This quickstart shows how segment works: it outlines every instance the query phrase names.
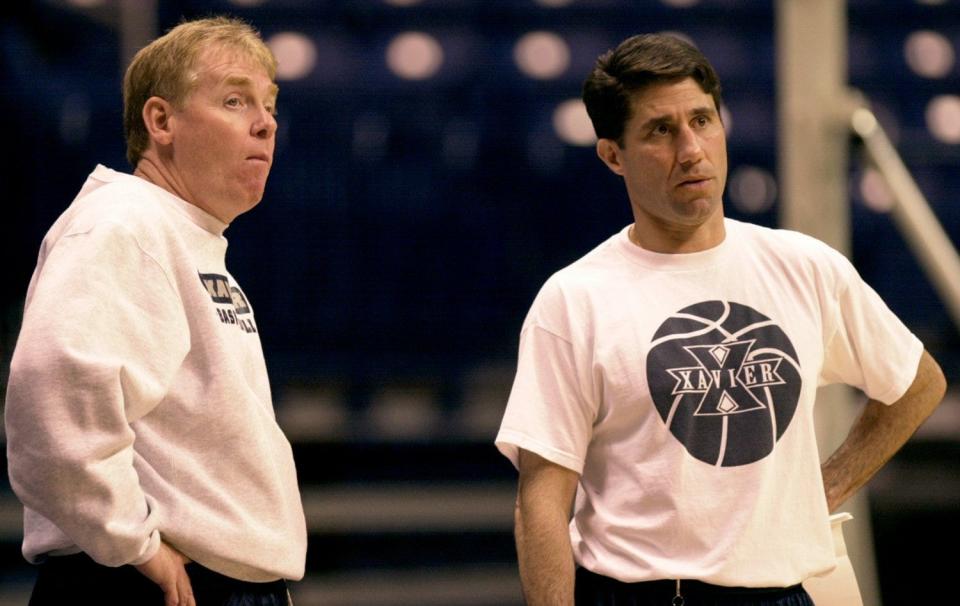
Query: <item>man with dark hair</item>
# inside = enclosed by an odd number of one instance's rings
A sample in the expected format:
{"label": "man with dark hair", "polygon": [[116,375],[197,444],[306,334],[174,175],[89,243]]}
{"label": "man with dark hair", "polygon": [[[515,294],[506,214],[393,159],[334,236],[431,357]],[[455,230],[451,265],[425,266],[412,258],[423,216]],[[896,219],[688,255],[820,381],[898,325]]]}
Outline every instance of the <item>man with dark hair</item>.
{"label": "man with dark hair", "polygon": [[713,67],[697,49],[678,38],[670,36],[646,35],[632,38],[620,48],[620,52],[609,51],[601,57],[583,87],[583,98],[598,138],[614,140],[623,145],[622,134],[632,112],[633,93],[653,83],[691,78],[698,84],[701,90],[711,96],[717,109],[722,106],[720,81]]}
{"label": "man with dark hair", "polygon": [[[800,605],[812,603],[799,583],[836,565],[828,518],[894,454],[942,399],[946,384],[937,364],[842,255],[804,234],[759,227],[724,218],[721,200],[727,173],[726,138],[720,115],[720,84],[712,66],[695,47],[673,36],[634,36],[601,57],[584,85],[584,100],[598,135],[597,154],[624,181],[635,221],[545,282],[522,327],[517,373],[496,444],[520,471],[515,530],[521,579],[528,604],[713,604]],[[813,409],[817,386],[839,382],[859,387],[871,399],[845,441],[821,467],[813,427]]]}
{"label": "man with dark hair", "polygon": [[305,564],[306,529],[290,444],[275,421],[268,379],[252,307],[225,265],[225,230],[236,217],[260,203],[272,162],[275,140],[276,60],[255,30],[237,19],[215,18],[184,22],[136,53],[124,79],[125,128],[132,175],[97,166],[69,207],[46,234],[27,296],[21,332],[12,360],[5,412],[9,478],[25,509],[23,554],[40,567],[30,606],[85,604],[127,606],[286,605],[290,601],[285,579],[301,579]]}

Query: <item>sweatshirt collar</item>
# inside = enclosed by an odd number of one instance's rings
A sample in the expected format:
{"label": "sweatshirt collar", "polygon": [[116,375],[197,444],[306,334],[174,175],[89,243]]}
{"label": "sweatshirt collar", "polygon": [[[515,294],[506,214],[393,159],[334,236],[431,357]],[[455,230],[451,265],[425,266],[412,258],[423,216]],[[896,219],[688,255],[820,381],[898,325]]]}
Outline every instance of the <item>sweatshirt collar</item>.
{"label": "sweatshirt collar", "polygon": [[147,187],[159,197],[170,203],[183,215],[189,220],[203,229],[217,236],[222,236],[229,224],[223,222],[196,206],[149,181],[135,175],[119,172],[102,165],[98,164],[95,169],[92,176],[101,181],[108,182],[133,179]]}

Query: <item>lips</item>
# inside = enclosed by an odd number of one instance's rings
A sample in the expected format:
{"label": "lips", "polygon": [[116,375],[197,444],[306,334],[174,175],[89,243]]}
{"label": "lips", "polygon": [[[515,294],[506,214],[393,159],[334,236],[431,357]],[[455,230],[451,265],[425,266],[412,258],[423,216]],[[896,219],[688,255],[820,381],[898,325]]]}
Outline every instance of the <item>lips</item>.
{"label": "lips", "polygon": [[676,187],[682,189],[702,189],[708,187],[713,179],[713,177],[689,177],[677,183]]}
{"label": "lips", "polygon": [[247,160],[261,161],[266,163],[270,163],[270,157],[266,154],[254,154],[247,157]]}
{"label": "lips", "polygon": [[685,178],[677,184],[678,187],[685,186],[696,186],[705,183],[713,177],[705,176],[694,176]]}

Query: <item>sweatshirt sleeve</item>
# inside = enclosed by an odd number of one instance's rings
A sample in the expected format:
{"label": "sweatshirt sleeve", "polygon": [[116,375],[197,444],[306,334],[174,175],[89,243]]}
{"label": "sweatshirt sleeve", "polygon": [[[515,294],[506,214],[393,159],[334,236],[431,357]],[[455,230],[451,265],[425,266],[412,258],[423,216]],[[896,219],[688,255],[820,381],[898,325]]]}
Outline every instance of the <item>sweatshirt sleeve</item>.
{"label": "sweatshirt sleeve", "polygon": [[160,264],[140,248],[137,240],[126,228],[106,222],[81,233],[65,235],[44,250],[28,293],[22,327],[11,364],[5,412],[9,473],[12,487],[25,506],[46,518],[98,563],[110,566],[143,563],[155,554],[160,542],[156,516],[139,484],[134,465],[134,431],[129,424],[150,412],[161,400],[188,351],[190,339],[185,315],[176,291]]}

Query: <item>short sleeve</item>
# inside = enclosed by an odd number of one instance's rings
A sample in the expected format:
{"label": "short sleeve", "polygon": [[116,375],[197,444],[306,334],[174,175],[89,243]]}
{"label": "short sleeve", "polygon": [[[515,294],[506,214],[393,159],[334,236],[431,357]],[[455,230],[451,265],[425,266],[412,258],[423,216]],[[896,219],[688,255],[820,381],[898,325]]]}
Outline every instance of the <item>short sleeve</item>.
{"label": "short sleeve", "polygon": [[898,400],[914,381],[923,349],[922,343],[888,307],[880,297],[860,276],[846,259],[836,252],[839,281],[831,328],[825,344],[824,365],[821,374],[821,384],[845,383],[861,390],[870,398],[889,404]]}
{"label": "short sleeve", "polygon": [[[590,365],[585,346],[574,347],[573,339],[582,339],[561,328],[570,324],[562,304],[553,302],[541,292],[521,333],[517,372],[496,442],[498,448],[517,467],[520,448],[581,474],[598,408],[589,387]],[[581,327],[589,322],[578,322]]]}

